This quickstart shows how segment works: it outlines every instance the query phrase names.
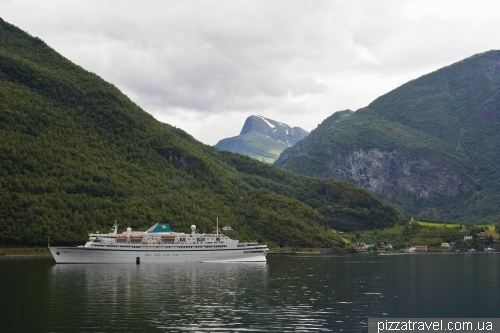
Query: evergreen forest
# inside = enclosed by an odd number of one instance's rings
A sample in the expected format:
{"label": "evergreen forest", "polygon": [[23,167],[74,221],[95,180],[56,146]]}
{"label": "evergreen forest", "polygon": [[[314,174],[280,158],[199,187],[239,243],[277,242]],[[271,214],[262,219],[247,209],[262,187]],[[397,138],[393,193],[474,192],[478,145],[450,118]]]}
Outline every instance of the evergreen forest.
{"label": "evergreen forest", "polygon": [[182,130],[156,120],[111,84],[64,58],[40,39],[29,35],[13,25],[0,20],[0,245],[43,246],[49,240],[52,245],[81,245],[92,231],[108,232],[116,219],[120,232],[129,226],[136,230],[145,230],[158,221],[169,221],[174,231],[189,232],[193,223],[202,232],[210,232],[218,216],[220,225],[230,225],[234,230],[227,235],[242,240],[256,240],[272,246],[315,247],[342,247],[344,243],[330,228],[358,230],[388,227],[403,222],[403,216],[394,208],[384,203],[369,192],[354,185],[330,179],[319,179],[303,176],[262,163],[248,157],[219,150],[201,143]]}

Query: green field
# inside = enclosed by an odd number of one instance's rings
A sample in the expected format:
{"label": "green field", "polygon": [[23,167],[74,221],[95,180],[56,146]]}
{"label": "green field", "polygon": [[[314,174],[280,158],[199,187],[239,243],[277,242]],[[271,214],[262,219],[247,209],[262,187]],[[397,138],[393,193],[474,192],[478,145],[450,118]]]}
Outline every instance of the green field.
{"label": "green field", "polygon": [[[470,229],[470,225],[464,225],[449,223],[423,222],[413,223],[406,225],[398,224],[391,228],[387,228],[376,230],[368,230],[355,232],[345,233],[342,236],[352,242],[378,245],[391,243],[396,249],[405,248],[416,245],[426,245],[430,248],[437,249],[441,247],[441,243],[449,243],[454,242],[463,243],[465,234],[478,234],[484,230],[484,236],[493,238],[495,248],[499,246],[500,235],[495,229],[494,224],[482,225],[475,225]],[[484,246],[484,241],[473,244],[464,243],[464,246],[470,245],[470,247],[477,246],[477,247]]]}
{"label": "green field", "polygon": [[[438,227],[457,228],[466,229],[465,225],[461,224],[450,223],[436,222],[425,222],[419,221],[418,223],[423,226],[434,227]],[[477,224],[476,227],[483,228],[483,227],[488,230],[494,230],[494,224]]]}
{"label": "green field", "polygon": [[463,228],[463,225],[459,224],[451,223],[431,222],[423,222],[419,221],[418,223],[423,226],[434,227],[438,227],[457,228]]}

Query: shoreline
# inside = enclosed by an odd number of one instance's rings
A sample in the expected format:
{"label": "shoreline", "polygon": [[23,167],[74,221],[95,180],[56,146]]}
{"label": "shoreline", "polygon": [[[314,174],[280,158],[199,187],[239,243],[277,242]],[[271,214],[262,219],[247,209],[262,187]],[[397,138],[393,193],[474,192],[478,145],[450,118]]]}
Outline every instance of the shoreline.
{"label": "shoreline", "polygon": [[12,259],[31,258],[35,259],[36,258],[52,258],[52,255],[50,254],[37,254],[33,255],[25,254],[22,254],[18,255],[2,255],[0,256],[0,260]]}

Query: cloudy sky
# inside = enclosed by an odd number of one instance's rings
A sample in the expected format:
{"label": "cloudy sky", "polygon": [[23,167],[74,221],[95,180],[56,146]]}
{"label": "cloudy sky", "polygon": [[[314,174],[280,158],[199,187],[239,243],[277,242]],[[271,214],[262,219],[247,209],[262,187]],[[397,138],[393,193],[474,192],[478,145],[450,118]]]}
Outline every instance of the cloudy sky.
{"label": "cloudy sky", "polygon": [[477,53],[500,48],[500,1],[464,0],[351,0],[307,1],[281,0],[155,1],[151,0],[131,1],[119,0],[79,1],[0,0],[0,16],[6,21],[40,38],[68,59],[117,86],[136,103],[159,120],[181,128],[202,142],[213,145],[223,138],[238,135],[246,118],[251,115],[260,115],[311,131],[335,111],[362,108],[379,96],[410,80]]}

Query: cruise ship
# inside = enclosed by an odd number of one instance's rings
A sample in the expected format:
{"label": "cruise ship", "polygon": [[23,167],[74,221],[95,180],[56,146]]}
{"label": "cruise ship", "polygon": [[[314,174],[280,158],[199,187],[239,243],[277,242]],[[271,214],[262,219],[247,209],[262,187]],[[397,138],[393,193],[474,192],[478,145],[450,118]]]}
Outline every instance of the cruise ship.
{"label": "cruise ship", "polygon": [[117,225],[115,222],[113,232],[107,234],[93,233],[89,234],[89,239],[85,245],[76,247],[53,247],[49,245],[49,249],[57,264],[86,264],[109,263],[165,263],[188,262],[265,262],[268,249],[267,245],[260,245],[254,242],[242,242],[230,238],[223,234],[214,234],[196,233],[196,226],[191,225],[191,234],[173,232],[168,223],[159,222],[145,232],[133,231],[129,228],[125,231],[119,234]]}

